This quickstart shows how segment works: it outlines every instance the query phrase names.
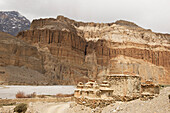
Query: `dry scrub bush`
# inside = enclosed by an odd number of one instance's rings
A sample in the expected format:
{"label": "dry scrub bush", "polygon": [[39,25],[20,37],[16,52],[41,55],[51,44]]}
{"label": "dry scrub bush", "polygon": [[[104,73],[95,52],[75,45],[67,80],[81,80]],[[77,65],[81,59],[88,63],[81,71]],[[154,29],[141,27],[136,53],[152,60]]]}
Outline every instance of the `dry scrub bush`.
{"label": "dry scrub bush", "polygon": [[27,109],[27,104],[21,103],[19,104],[14,108],[14,112],[21,113],[25,113]]}
{"label": "dry scrub bush", "polygon": [[56,97],[70,97],[74,96],[74,94],[56,94]]}
{"label": "dry scrub bush", "polygon": [[16,95],[16,98],[25,98],[26,97],[24,92],[19,91]]}
{"label": "dry scrub bush", "polygon": [[25,93],[20,91],[16,94],[16,98],[35,98],[36,97],[36,93],[34,92],[31,94],[25,95]]}
{"label": "dry scrub bush", "polygon": [[35,98],[36,97],[36,93],[34,92],[31,94],[26,95],[26,98]]}
{"label": "dry scrub bush", "polygon": [[45,98],[45,95],[37,95],[37,97],[41,98]]}

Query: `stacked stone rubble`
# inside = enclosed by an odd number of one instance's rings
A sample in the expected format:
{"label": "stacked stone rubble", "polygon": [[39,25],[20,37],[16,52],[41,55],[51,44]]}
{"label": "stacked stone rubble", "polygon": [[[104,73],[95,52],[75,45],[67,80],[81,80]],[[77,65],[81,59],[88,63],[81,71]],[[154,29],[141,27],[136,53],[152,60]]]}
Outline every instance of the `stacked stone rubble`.
{"label": "stacked stone rubble", "polygon": [[110,74],[112,75],[107,75],[106,80],[107,81],[103,81],[101,84],[97,84],[96,81],[91,81],[93,80],[88,81],[86,84],[80,83],[78,84],[74,94],[75,100],[77,103],[83,105],[93,108],[98,107],[96,106],[102,107],[106,106],[116,101],[128,101],[140,98],[143,100],[152,99],[155,95],[159,94],[159,86],[154,84],[150,82],[146,82],[145,84],[141,84],[141,77],[137,75],[133,75],[115,74]]}

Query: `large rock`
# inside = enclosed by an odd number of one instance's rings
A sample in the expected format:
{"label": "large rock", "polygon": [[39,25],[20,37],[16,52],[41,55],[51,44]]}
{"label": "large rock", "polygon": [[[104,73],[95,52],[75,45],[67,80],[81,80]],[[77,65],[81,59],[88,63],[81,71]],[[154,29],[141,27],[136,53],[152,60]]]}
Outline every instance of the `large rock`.
{"label": "large rock", "polygon": [[37,48],[26,43],[6,33],[0,32],[0,74],[0,84],[29,84],[33,85],[40,84],[46,84],[49,82],[45,82],[46,77],[43,75],[44,71],[43,62],[43,58],[42,54],[39,53]]}
{"label": "large rock", "polygon": [[8,34],[1,32],[0,33],[0,65],[3,66],[11,65],[18,66],[25,66],[29,68],[40,72],[43,73],[44,70],[42,66],[42,55],[39,53],[38,52],[37,48],[26,43]]}
{"label": "large rock", "polygon": [[[25,31],[21,32],[17,35],[18,38],[28,42],[31,44],[36,45],[40,53],[43,53],[43,66],[45,74],[55,79],[58,83],[62,81],[67,81],[67,84],[73,84],[80,80],[91,78],[100,80],[106,73],[106,69],[114,70],[109,68],[111,64],[113,68],[118,68],[115,73],[121,73],[123,72],[118,70],[122,70],[121,66],[117,66],[120,63],[111,63],[113,58],[114,59],[121,55],[126,57],[129,61],[133,61],[135,59],[135,64],[145,68],[147,68],[144,64],[146,64],[154,68],[150,68],[150,73],[140,73],[143,68],[135,69],[139,67],[134,67],[134,70],[130,71],[129,69],[129,73],[142,74],[141,76],[152,76],[147,79],[152,79],[162,84],[169,84],[169,80],[170,60],[169,61],[170,53],[170,44],[169,46],[170,38],[170,34],[163,34],[155,33],[150,30],[146,30],[131,22],[121,20],[114,23],[89,23],[77,22],[62,16],[58,16],[57,19],[43,19],[35,20],[32,22],[30,30]],[[163,72],[155,72],[155,70],[160,70]],[[120,64],[121,65],[124,63],[122,60]],[[136,61],[136,60],[140,60],[140,62]],[[155,79],[155,77],[158,78],[160,79]],[[142,61],[142,65],[140,65]],[[153,72],[155,75],[153,76]],[[67,78],[71,78],[70,80]]]}

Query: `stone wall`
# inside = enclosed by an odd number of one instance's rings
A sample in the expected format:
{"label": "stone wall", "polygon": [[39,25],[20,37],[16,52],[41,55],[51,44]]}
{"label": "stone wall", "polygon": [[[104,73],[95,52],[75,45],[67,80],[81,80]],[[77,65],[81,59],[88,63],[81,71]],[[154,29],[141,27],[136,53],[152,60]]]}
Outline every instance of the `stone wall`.
{"label": "stone wall", "polygon": [[88,107],[93,108],[93,109],[97,107],[102,107],[100,108],[106,107],[106,106],[111,104],[115,102],[115,100],[113,99],[106,100],[104,99],[94,99],[80,98],[75,98],[75,102],[81,105],[84,105]]}
{"label": "stone wall", "polygon": [[110,82],[111,87],[109,88],[113,89],[113,97],[119,100],[120,99],[123,97],[128,97],[126,98],[124,99],[131,100],[135,98],[139,98],[140,97],[141,89],[141,78],[138,76],[133,76],[123,75],[125,76],[121,75],[123,76],[117,75],[109,75],[111,76],[107,76],[106,79],[106,80]]}
{"label": "stone wall", "polygon": [[141,91],[143,94],[147,93],[145,94],[152,95],[159,94],[160,90],[160,89],[158,85],[150,84],[144,84],[146,85],[142,84],[141,87]]}

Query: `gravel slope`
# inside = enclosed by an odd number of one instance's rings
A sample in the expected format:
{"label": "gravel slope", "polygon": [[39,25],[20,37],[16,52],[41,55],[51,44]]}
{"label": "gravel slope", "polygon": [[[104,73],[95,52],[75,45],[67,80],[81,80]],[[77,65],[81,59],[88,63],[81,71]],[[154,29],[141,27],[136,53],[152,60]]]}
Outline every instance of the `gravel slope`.
{"label": "gravel slope", "polygon": [[141,101],[140,99],[128,102],[119,102],[113,103],[113,104],[101,109],[102,108],[91,109],[87,107],[81,106],[83,105],[78,105],[74,103],[72,103],[71,107],[68,109],[66,110],[70,113],[170,113],[170,105],[168,96],[170,93],[170,87],[166,87],[166,88],[161,89],[159,96],[154,98],[154,99],[146,101]]}

